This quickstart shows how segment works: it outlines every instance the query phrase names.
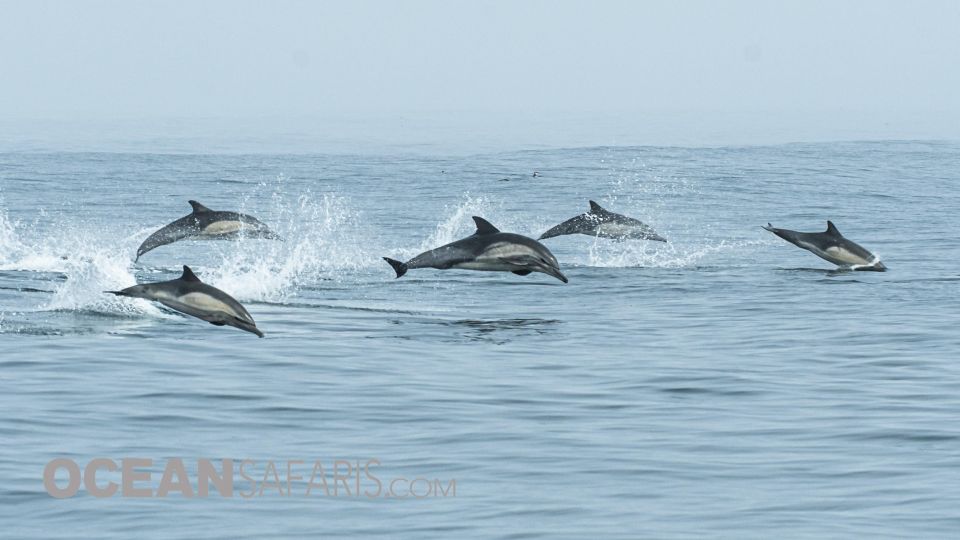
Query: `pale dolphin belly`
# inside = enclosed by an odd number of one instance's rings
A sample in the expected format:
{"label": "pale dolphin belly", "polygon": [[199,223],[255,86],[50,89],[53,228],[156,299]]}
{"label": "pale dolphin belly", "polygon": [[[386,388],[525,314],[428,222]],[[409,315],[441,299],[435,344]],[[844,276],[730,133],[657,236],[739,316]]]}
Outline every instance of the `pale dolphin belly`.
{"label": "pale dolphin belly", "polygon": [[497,259],[478,259],[456,264],[452,266],[453,268],[462,269],[486,271],[513,271],[518,269],[518,266],[505,263],[501,260]]}
{"label": "pale dolphin belly", "polygon": [[[610,238],[619,238],[629,236],[636,231],[636,227],[624,224],[616,223],[603,223],[594,229],[592,233],[593,234],[599,237]],[[585,234],[591,234],[589,231]]]}
{"label": "pale dolphin belly", "polygon": [[238,233],[250,227],[240,221],[215,221],[206,226],[201,232],[200,234],[206,236],[218,236]]}
{"label": "pale dolphin belly", "polygon": [[510,242],[498,242],[488,246],[480,253],[472,259],[454,264],[453,268],[488,271],[518,271],[518,265],[509,261],[525,256],[534,258],[537,254],[527,247]]}
{"label": "pale dolphin belly", "polygon": [[226,303],[207,294],[201,293],[193,292],[176,298],[176,300],[186,305],[202,310],[212,312],[220,311],[243,320],[246,318],[238,313],[230,306]]}
{"label": "pale dolphin belly", "polygon": [[842,262],[843,264],[854,265],[868,265],[873,262],[842,248],[833,246],[826,249],[825,251],[829,258],[833,260]]}

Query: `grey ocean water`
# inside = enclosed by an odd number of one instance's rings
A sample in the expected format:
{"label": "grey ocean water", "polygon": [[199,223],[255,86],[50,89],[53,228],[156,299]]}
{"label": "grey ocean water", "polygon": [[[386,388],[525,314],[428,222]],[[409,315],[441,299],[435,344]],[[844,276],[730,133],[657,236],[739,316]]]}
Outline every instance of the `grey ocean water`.
{"label": "grey ocean water", "polygon": [[[960,386],[958,296],[960,144],[904,140],[724,147],[589,147],[442,153],[425,149],[283,154],[219,151],[11,152],[0,154],[0,504],[5,538],[259,538],[281,536],[429,538],[845,537],[954,537],[960,529]],[[310,496],[268,488],[262,497],[156,498],[51,498],[41,482],[44,465],[53,458],[144,457],[159,463],[181,456],[191,469],[198,458],[256,460],[252,476],[263,478],[267,460],[380,461],[379,478],[456,479],[456,495],[401,500],[358,495]],[[566,285],[546,276],[415,269],[398,281],[381,256],[402,258],[473,233],[471,215],[483,216],[502,229],[532,236],[586,209],[588,199],[651,224],[670,243],[614,242],[583,236],[547,240],[571,282]],[[114,298],[101,291],[175,277],[183,264],[245,303],[266,339],[180,316],[148,303]],[[152,230],[189,212],[188,198],[216,209],[241,209],[271,225],[286,241],[184,242],[159,248],[133,263],[136,247]],[[800,230],[824,230],[826,220],[885,260],[887,273],[845,273],[761,229],[764,224]]]}

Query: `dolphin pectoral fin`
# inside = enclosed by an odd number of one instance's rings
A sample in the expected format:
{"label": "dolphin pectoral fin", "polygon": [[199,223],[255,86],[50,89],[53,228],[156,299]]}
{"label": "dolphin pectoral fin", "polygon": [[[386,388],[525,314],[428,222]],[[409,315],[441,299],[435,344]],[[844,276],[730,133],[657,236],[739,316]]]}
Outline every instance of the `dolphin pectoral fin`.
{"label": "dolphin pectoral fin", "polygon": [[515,270],[511,272],[517,275],[524,276],[531,274],[533,272],[530,270]]}
{"label": "dolphin pectoral fin", "polygon": [[387,257],[383,257],[384,260],[389,263],[396,273],[396,278],[402,277],[408,270],[408,266],[404,263]]}

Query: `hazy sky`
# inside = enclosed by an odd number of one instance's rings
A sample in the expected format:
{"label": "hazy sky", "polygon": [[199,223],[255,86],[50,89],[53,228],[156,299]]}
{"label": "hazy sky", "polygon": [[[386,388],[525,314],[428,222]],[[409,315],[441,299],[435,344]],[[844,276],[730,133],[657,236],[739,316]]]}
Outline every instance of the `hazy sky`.
{"label": "hazy sky", "polygon": [[229,115],[379,110],[648,109],[892,108],[896,109],[960,109],[960,2],[800,1],[738,2],[519,2],[354,2],[4,2],[0,19],[0,112],[5,115],[115,114],[126,115]]}
{"label": "hazy sky", "polygon": [[637,111],[792,112],[853,110],[878,117],[913,112],[933,119],[960,118],[960,1],[676,1],[650,2],[471,1],[387,2],[192,1],[188,2],[1,2],[0,12],[0,118],[254,117],[284,115],[351,115],[432,111],[606,113]]}

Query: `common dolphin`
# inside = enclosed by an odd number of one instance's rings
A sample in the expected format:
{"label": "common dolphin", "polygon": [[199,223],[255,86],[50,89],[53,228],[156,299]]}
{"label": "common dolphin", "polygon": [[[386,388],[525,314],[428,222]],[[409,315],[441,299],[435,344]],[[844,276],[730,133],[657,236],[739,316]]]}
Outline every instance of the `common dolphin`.
{"label": "common dolphin", "polygon": [[826,260],[839,266],[855,270],[874,271],[885,271],[886,267],[875,255],[859,245],[843,237],[831,221],[827,221],[827,228],[825,232],[806,233],[776,228],[769,224],[763,228],[773,233],[783,239],[801,248],[805,249]]}
{"label": "common dolphin", "polygon": [[193,209],[192,213],[177,220],[163,227],[152,234],[141,244],[137,251],[136,261],[144,254],[157,247],[188,238],[229,239],[241,236],[254,238],[275,239],[280,239],[279,235],[270,230],[265,224],[253,217],[242,213],[227,211],[214,211],[191,199],[189,203]]}
{"label": "common dolphin", "polygon": [[563,235],[576,234],[582,234],[618,240],[629,239],[641,239],[665,242],[668,241],[656,233],[651,227],[636,219],[608,211],[591,199],[589,212],[574,217],[548,230],[539,237],[540,240]]}
{"label": "common dolphin", "polygon": [[246,309],[237,301],[223,291],[201,281],[188,266],[184,265],[181,277],[173,280],[132,286],[119,291],[104,291],[114,295],[152,300],[156,301],[172,309],[198,318],[219,326],[228,325],[257,335],[262,338],[264,334],[256,327],[256,323]]}
{"label": "common dolphin", "polygon": [[568,279],[561,272],[556,258],[544,245],[530,238],[517,234],[502,232],[483,218],[473,216],[478,230],[471,236],[419,254],[405,263],[390,258],[384,257],[396,272],[398,278],[404,275],[409,269],[424,268],[448,269],[453,268],[486,271],[505,271],[524,276],[534,272],[542,272],[567,283]]}

